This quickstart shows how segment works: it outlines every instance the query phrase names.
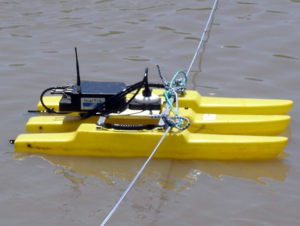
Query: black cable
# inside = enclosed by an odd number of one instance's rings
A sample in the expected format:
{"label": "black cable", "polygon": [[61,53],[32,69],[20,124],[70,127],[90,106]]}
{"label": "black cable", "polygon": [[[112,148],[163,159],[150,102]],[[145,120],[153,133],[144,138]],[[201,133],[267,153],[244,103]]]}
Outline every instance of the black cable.
{"label": "black cable", "polygon": [[149,83],[149,87],[160,88],[164,88],[166,87],[162,84],[158,83]]}
{"label": "black cable", "polygon": [[[60,114],[69,114],[69,112],[62,112],[56,111],[52,109],[45,105],[44,100],[43,102],[43,98],[45,94],[46,93],[51,90],[59,88],[57,87],[51,87],[49,88],[48,88],[41,93],[40,97],[40,101],[42,105],[47,111],[47,112],[51,113]],[[63,87],[58,87],[61,88],[65,88]]]}

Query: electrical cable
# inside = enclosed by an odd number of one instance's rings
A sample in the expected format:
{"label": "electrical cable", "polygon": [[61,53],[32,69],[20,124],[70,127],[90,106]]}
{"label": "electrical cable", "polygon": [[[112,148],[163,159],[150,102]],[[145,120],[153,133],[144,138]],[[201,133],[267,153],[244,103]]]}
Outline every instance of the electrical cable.
{"label": "electrical cable", "polygon": [[42,105],[46,110],[48,113],[63,114],[68,114],[71,112],[64,112],[56,111],[52,109],[47,106],[46,105],[43,100],[44,95],[49,91],[54,89],[61,88],[67,88],[65,87],[51,87],[49,88],[48,88],[41,93],[40,97],[40,101]]}
{"label": "electrical cable", "polygon": [[164,88],[165,86],[163,84],[157,83],[149,83],[149,87],[158,88]]}

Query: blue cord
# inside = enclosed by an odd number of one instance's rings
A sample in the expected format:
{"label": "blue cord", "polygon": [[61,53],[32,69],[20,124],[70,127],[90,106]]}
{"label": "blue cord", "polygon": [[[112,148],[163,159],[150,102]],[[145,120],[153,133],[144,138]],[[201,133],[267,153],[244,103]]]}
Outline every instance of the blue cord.
{"label": "blue cord", "polygon": [[[168,125],[172,127],[175,127],[180,130],[184,130],[190,125],[190,121],[186,118],[179,115],[178,108],[178,93],[182,94],[185,90],[185,88],[187,81],[187,77],[185,72],[181,70],[176,72],[172,79],[170,83],[167,83],[163,76],[161,74],[159,67],[157,66],[158,67],[159,75],[161,78],[165,86],[166,91],[163,94],[166,100],[166,104],[168,104],[174,113],[175,115],[174,117],[166,116],[159,115],[159,117],[163,118]],[[176,103],[176,108],[174,108],[173,103],[171,103],[170,99],[171,97],[175,97]],[[183,77],[185,78],[176,78],[181,75],[185,76]],[[184,125],[184,121],[186,121],[187,122],[185,126],[182,125]]]}

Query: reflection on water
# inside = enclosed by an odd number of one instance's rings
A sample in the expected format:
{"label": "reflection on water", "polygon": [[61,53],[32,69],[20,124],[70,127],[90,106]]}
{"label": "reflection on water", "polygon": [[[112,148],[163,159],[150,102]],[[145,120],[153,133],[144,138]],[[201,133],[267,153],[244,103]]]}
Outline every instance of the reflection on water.
{"label": "reflection on water", "polygon": [[[217,161],[195,160],[180,160],[158,159],[153,159],[151,163],[146,169],[139,183],[143,183],[143,177],[148,179],[150,178],[158,181],[158,184],[165,189],[172,190],[179,192],[183,190],[189,189],[193,182],[199,179],[201,172],[222,181],[224,176],[239,178],[253,181],[264,185],[268,185],[263,179],[269,179],[279,181],[284,181],[288,174],[289,170],[289,166],[283,162],[283,158],[287,155],[283,153],[278,159],[262,161]],[[73,183],[78,184],[83,183],[87,177],[96,177],[103,181],[109,185],[113,185],[117,184],[115,179],[119,179],[131,181],[145,161],[145,158],[99,158],[71,156],[39,155],[33,155],[48,161],[52,164],[61,168],[55,172],[63,175]],[[15,154],[14,157],[20,160],[29,155],[21,154]]]}

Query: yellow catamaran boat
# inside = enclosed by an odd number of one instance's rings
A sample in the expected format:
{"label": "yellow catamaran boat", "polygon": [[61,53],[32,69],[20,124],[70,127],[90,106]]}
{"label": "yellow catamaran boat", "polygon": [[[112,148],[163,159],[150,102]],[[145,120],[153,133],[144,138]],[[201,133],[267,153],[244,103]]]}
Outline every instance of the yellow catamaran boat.
{"label": "yellow catamaran boat", "polygon": [[[231,98],[202,97],[197,91],[184,90],[181,79],[174,79],[168,84],[162,78],[163,84],[148,84],[148,70],[146,70],[144,80],[131,86],[118,82],[104,82],[80,81],[78,69],[77,84],[46,89],[42,94],[36,110],[42,115],[30,118],[27,124],[27,134],[20,135],[13,141],[16,152],[41,153],[60,155],[77,155],[107,157],[148,157],[151,152],[168,127],[172,127],[171,132],[167,134],[164,142],[154,157],[161,158],[230,160],[237,159],[266,159],[276,157],[286,146],[288,138],[277,136],[285,130],[290,121],[290,117],[286,115],[292,107],[293,102],[289,100],[278,100]],[[49,91],[60,96],[44,96]]]}

